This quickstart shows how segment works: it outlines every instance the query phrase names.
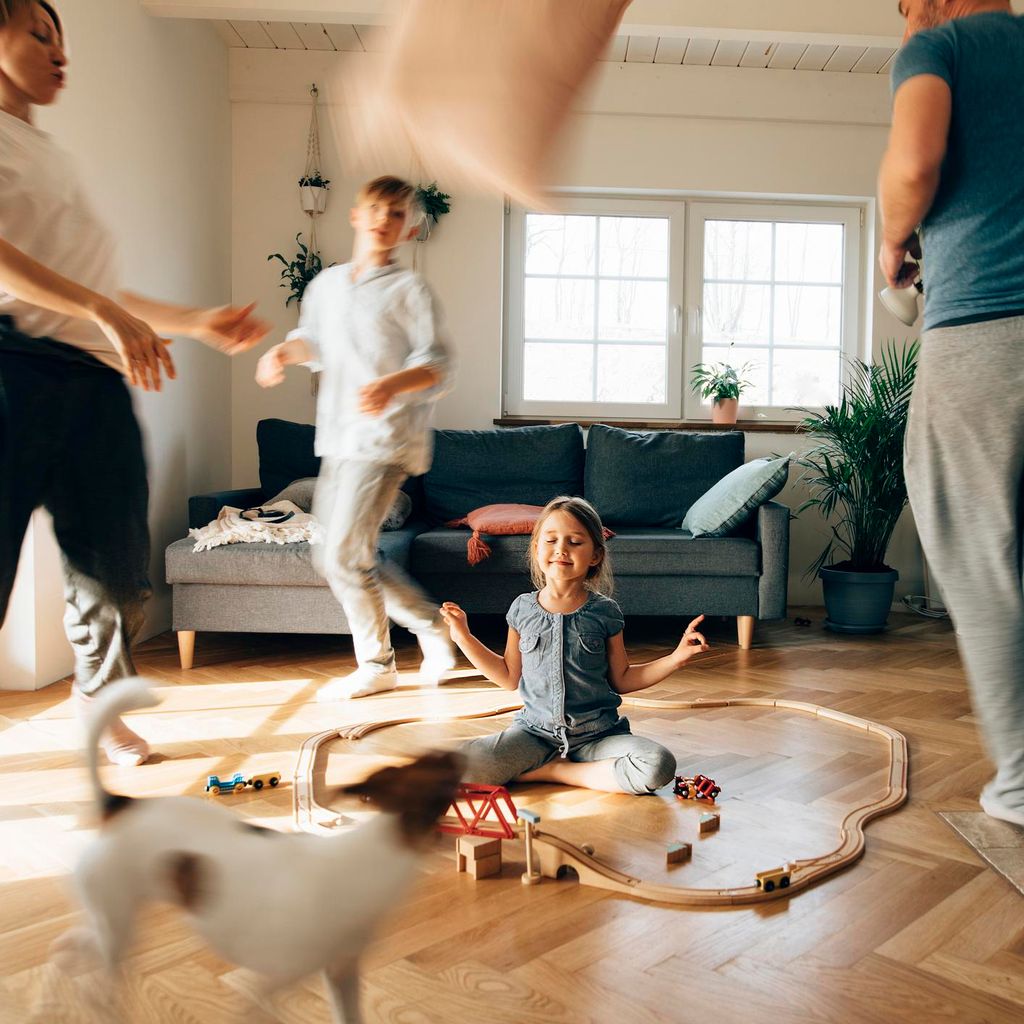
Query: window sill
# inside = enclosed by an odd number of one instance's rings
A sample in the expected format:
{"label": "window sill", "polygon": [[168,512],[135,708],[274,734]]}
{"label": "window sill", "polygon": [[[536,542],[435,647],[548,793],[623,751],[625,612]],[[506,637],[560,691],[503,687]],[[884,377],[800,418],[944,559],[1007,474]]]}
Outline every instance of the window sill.
{"label": "window sill", "polygon": [[800,423],[789,421],[739,420],[734,424],[715,424],[709,421],[688,421],[684,420],[648,421],[601,419],[590,420],[581,418],[542,418],[522,416],[504,416],[493,419],[493,424],[502,427],[513,427],[575,423],[585,428],[598,424],[632,430],[661,430],[703,432],[713,432],[732,431],[783,434],[795,434],[799,432]]}

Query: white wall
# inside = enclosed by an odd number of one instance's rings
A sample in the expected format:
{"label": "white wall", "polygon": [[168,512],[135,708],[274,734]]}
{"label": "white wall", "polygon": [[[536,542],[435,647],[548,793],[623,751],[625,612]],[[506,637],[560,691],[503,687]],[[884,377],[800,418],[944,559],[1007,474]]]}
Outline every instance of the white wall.
{"label": "white wall", "polygon": [[[888,129],[888,82],[884,76],[647,65],[602,65],[561,160],[558,183],[569,188],[821,196],[870,201]],[[231,54],[234,190],[233,283],[237,301],[257,297],[283,330],[294,324],[265,255],[284,246],[309,221],[299,212],[296,182],[304,166],[309,83],[326,83],[341,61],[366,60],[366,56],[235,49]],[[443,299],[458,353],[460,369],[458,387],[439,407],[438,424],[447,427],[488,428],[500,413],[502,205],[499,199],[454,195],[453,210],[418,254],[419,264]],[[235,359],[233,401],[233,476],[236,487],[256,482],[255,424],[268,415],[310,422],[314,411],[306,377],[298,370],[275,392],[261,392],[252,381],[255,355]],[[357,180],[344,179],[328,116],[323,117],[325,171],[334,181],[329,208],[320,225],[321,249],[327,261],[345,261],[351,242],[346,215]],[[819,584],[802,580],[803,570],[826,542],[825,527],[808,514],[792,525],[791,602],[821,603]],[[872,231],[868,225],[861,262],[875,277],[865,321],[874,351],[885,337],[905,338],[908,332],[873,299],[881,283],[874,268]],[[920,554],[907,516],[895,535],[889,561],[902,573],[898,593],[921,592]],[[808,447],[805,440],[789,434],[747,434],[747,457]],[[803,498],[792,483],[780,498],[795,509]],[[409,167],[391,170],[412,175]]]}
{"label": "white wall", "polygon": [[[226,49],[210,24],[158,20],[142,12],[136,0],[64,0],[60,7],[70,48],[69,87],[55,107],[42,111],[38,123],[76,156],[85,185],[100,213],[118,236],[124,286],[156,297],[187,304],[212,304],[230,301],[230,122]],[[170,594],[163,580],[163,548],[186,532],[185,496],[223,484],[230,474],[231,376],[229,360],[187,340],[172,346],[179,377],[160,394],[134,395],[145,435],[149,462],[153,598],[148,607],[146,636],[170,628]],[[0,687],[36,688],[64,675],[71,669],[70,649],[63,635],[59,563],[46,517],[38,513],[25,549],[33,558],[23,564],[9,622],[0,633]]]}

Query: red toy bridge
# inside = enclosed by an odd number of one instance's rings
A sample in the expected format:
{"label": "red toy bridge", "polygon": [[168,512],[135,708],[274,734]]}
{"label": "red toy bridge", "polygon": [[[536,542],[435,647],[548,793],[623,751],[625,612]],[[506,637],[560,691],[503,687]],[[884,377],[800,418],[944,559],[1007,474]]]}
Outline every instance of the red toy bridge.
{"label": "red toy bridge", "polygon": [[[504,787],[479,784],[461,784],[458,789],[446,815],[438,820],[438,830],[446,833],[504,839],[516,838],[514,824],[519,816],[508,791]],[[506,811],[511,817],[506,819]]]}

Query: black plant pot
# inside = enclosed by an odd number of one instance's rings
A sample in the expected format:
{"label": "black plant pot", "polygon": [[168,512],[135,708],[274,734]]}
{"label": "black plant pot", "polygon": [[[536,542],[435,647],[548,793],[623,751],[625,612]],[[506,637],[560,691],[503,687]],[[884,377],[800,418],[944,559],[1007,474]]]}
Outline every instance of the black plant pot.
{"label": "black plant pot", "polygon": [[841,633],[868,634],[884,631],[893,599],[896,581],[899,577],[897,571],[871,572],[845,571],[824,566],[819,572],[823,585],[824,601],[827,614],[825,625],[830,630]]}

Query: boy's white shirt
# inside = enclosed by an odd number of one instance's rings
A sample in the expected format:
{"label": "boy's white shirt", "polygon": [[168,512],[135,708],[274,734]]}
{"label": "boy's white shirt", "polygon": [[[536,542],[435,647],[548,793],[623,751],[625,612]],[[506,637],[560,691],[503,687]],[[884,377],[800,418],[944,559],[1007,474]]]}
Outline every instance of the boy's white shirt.
{"label": "boy's white shirt", "polygon": [[[119,285],[114,238],[94,212],[82,188],[71,157],[55,143],[49,134],[0,110],[0,238],[53,271],[101,295],[112,297]],[[114,369],[123,370],[122,360],[100,329],[89,320],[72,317],[23,302],[0,289],[0,315],[13,316],[18,330],[33,337],[47,337],[80,348]]]}
{"label": "boy's white shirt", "polygon": [[[452,358],[445,334],[441,310],[434,294],[422,276],[395,263],[367,270],[356,283],[351,280],[351,263],[325,269],[308,285],[303,298],[299,327],[286,337],[303,339],[314,357],[307,365],[322,372],[318,396],[315,450],[316,455],[397,465],[413,476],[429,469],[432,452],[431,426],[434,404],[449,389],[452,373]],[[359,392],[364,386],[385,375],[417,367],[431,367],[439,373],[442,381],[430,389],[397,395],[378,417],[359,412]]]}

